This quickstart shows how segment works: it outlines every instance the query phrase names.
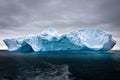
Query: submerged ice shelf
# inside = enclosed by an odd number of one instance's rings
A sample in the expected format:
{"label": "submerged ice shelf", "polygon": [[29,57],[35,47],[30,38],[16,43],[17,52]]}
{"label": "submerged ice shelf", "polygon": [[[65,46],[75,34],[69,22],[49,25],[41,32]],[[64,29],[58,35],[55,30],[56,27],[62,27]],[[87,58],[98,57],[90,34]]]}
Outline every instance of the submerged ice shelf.
{"label": "submerged ice shelf", "polygon": [[61,35],[57,33],[57,31],[53,28],[49,28],[47,29],[40,33],[42,34],[32,36],[28,36],[19,38],[5,39],[3,40],[7,46],[9,51],[33,51],[37,52],[38,51],[53,51],[70,50],[108,50],[112,49],[112,48],[116,43],[116,41],[112,39],[112,35],[100,30],[92,29],[84,29],[78,30],[64,34]]}

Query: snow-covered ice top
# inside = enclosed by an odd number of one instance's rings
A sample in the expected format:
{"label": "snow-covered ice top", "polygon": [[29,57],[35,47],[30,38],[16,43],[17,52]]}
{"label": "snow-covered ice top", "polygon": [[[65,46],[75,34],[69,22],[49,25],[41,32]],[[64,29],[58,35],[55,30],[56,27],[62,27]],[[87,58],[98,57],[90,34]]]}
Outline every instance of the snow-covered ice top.
{"label": "snow-covered ice top", "polygon": [[52,51],[69,50],[108,50],[112,49],[112,48],[116,43],[116,41],[112,39],[112,35],[100,30],[92,29],[83,29],[75,31],[65,34],[59,35],[55,29],[53,28],[49,28],[47,29],[40,33],[42,34],[32,36],[28,36],[19,38],[7,39],[3,40],[8,47],[8,50],[11,51],[36,51],[34,52],[39,51]]}

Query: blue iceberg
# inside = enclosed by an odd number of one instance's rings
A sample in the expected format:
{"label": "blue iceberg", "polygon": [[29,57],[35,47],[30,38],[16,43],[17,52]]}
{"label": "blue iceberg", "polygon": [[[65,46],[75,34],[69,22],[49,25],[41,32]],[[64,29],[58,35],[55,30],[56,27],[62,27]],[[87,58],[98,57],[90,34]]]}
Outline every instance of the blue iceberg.
{"label": "blue iceberg", "polygon": [[66,34],[58,34],[56,30],[53,28],[49,28],[47,29],[40,33],[42,34],[32,36],[28,36],[19,38],[5,39],[3,40],[7,46],[9,51],[36,51],[34,52],[43,51],[54,51],[71,50],[107,50],[105,51],[112,49],[113,47],[116,43],[116,41],[112,39],[112,35],[100,30],[92,29],[83,29],[70,32]]}

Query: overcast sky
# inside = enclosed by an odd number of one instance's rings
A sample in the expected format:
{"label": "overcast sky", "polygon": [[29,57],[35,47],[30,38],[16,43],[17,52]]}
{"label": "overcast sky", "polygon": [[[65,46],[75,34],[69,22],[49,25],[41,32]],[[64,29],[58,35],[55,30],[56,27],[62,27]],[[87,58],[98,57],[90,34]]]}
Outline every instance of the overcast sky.
{"label": "overcast sky", "polygon": [[33,34],[37,34],[41,33],[42,30],[48,27],[53,27],[57,29],[60,33],[65,33],[76,29],[83,28],[95,28],[104,30],[112,34],[114,39],[117,40],[117,47],[116,45],[114,49],[120,49],[119,46],[120,48],[120,0],[0,0],[0,38],[1,40],[6,38],[22,36]]}

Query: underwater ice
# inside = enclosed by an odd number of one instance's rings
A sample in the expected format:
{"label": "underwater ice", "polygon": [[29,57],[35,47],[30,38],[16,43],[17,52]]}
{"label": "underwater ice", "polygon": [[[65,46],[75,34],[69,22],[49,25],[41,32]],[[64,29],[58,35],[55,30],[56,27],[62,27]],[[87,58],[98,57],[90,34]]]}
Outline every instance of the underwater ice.
{"label": "underwater ice", "polygon": [[42,34],[31,36],[29,36],[18,38],[7,39],[3,40],[7,46],[9,51],[36,51],[34,52],[41,51],[53,51],[70,50],[109,50],[113,48],[113,47],[116,43],[116,41],[112,39],[112,35],[100,30],[92,29],[84,29],[78,30],[71,32],[70,32],[66,34],[61,34],[61,35],[58,33],[57,32],[54,28],[49,28],[47,29],[40,33]]}

